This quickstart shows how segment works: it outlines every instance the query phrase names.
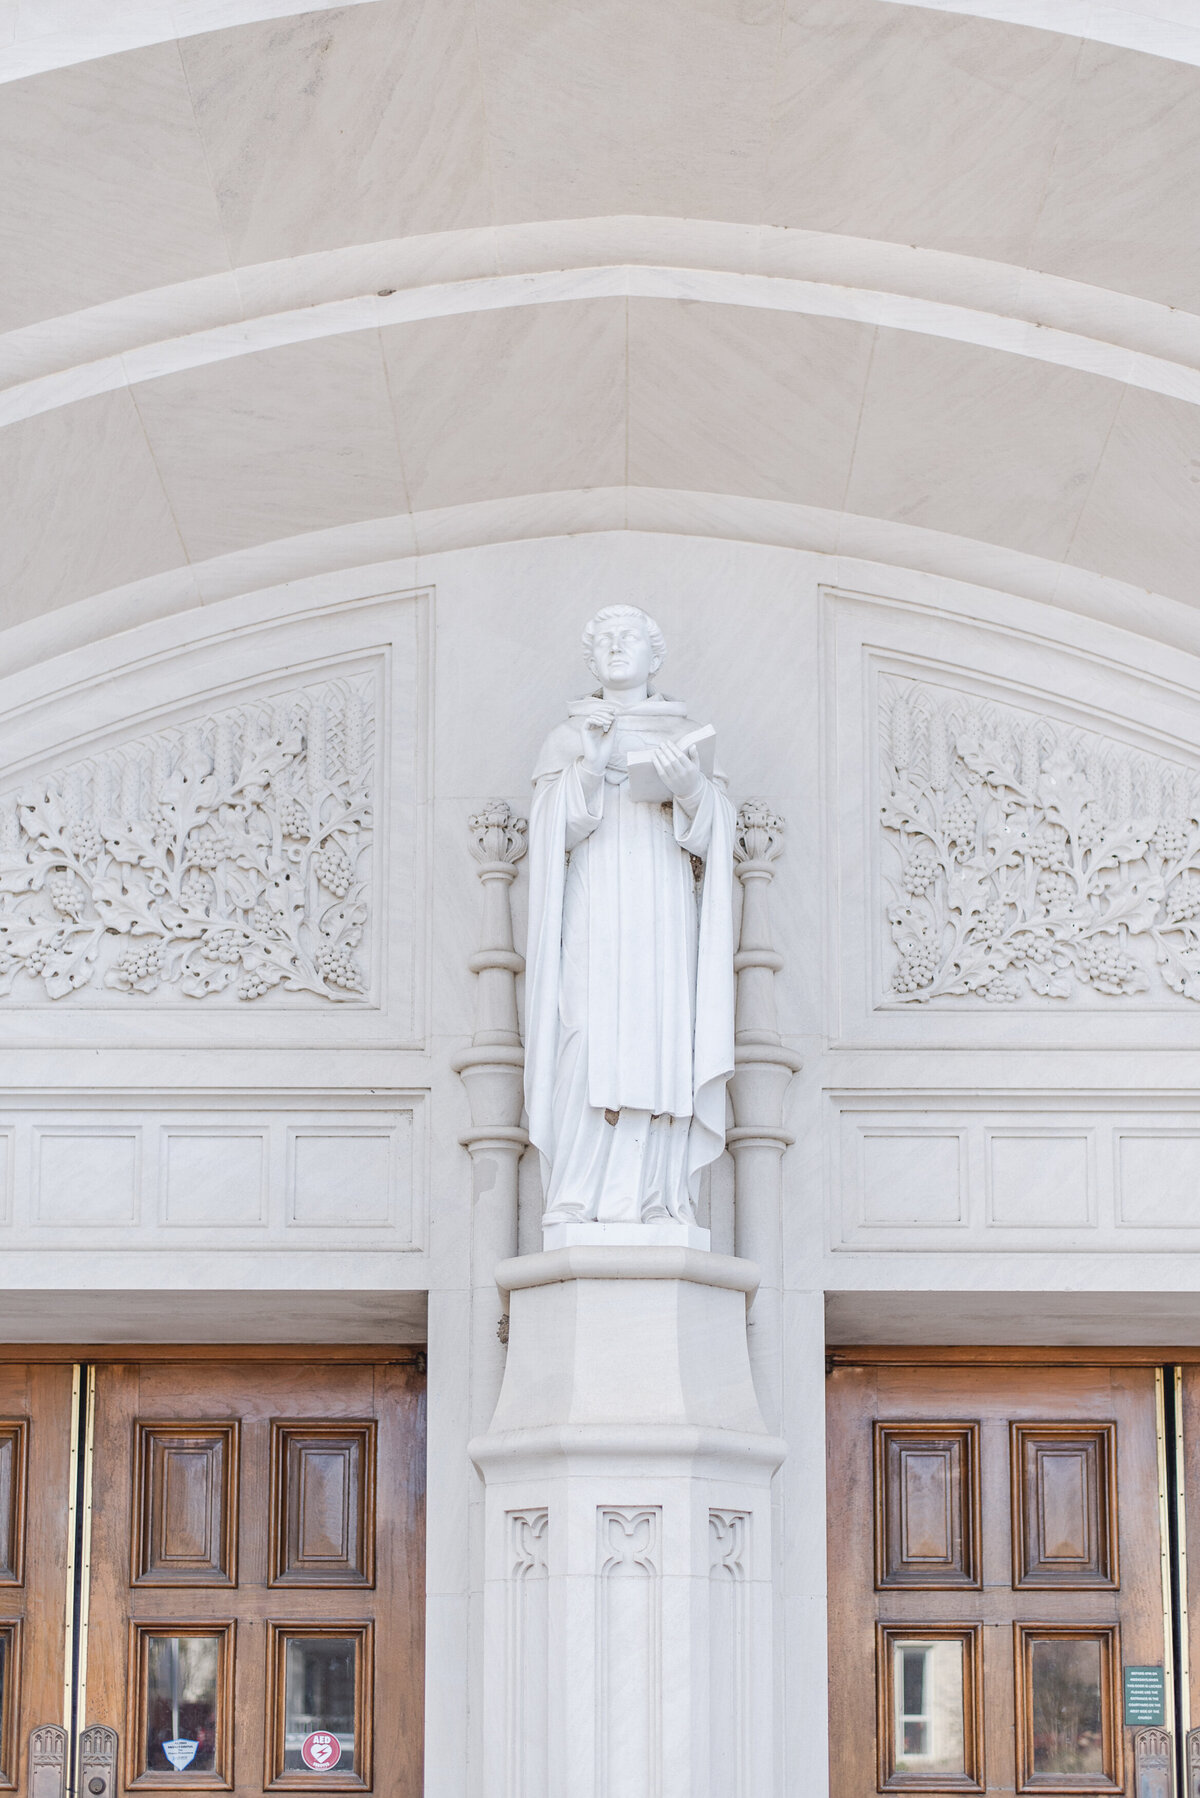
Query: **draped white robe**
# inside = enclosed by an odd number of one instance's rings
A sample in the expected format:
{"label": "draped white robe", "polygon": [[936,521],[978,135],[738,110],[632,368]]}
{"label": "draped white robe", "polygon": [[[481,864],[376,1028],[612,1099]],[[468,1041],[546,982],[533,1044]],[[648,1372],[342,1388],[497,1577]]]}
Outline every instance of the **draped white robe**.
{"label": "draped white robe", "polygon": [[[653,695],[619,713],[606,772],[591,774],[580,757],[580,720],[594,709],[595,699],[577,701],[544,746],[535,772],[529,843],[530,903],[526,998],[526,1097],[531,1139],[542,1155],[547,1222],[693,1220],[699,1173],[725,1146],[725,1087],[733,1068],[733,809],[719,779],[706,781],[696,809],[634,801],[629,794],[626,754],[691,730],[684,705]],[[704,865],[698,881],[692,858]]]}

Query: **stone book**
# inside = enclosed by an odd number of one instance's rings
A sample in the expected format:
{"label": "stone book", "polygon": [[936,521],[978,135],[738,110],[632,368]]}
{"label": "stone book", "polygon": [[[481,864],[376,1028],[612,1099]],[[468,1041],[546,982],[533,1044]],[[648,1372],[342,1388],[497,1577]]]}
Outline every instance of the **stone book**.
{"label": "stone book", "polygon": [[[630,794],[637,801],[663,803],[670,801],[672,796],[655,769],[653,760],[654,752],[652,748],[629,750],[627,760]],[[716,732],[712,725],[706,725],[675,739],[677,747],[686,753],[694,748],[697,752],[700,767],[706,776],[711,776],[714,768]]]}

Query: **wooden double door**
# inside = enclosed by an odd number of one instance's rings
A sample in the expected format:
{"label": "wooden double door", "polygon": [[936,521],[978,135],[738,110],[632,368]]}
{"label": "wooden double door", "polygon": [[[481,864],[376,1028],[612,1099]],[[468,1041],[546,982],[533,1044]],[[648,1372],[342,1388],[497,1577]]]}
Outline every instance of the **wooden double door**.
{"label": "wooden double door", "polygon": [[424,1357],[403,1349],[382,1357],[325,1349],[264,1353],[166,1351],[138,1360],[0,1360],[0,1789],[40,1798],[109,1798],[124,1791],[370,1791],[393,1798],[416,1798],[421,1789],[423,1686]]}
{"label": "wooden double door", "polygon": [[1129,1794],[1131,1798],[1200,1798],[1200,1692],[1192,1692],[1191,1668],[1200,1668],[1200,1427],[1200,1368],[1179,1362],[1131,1364],[1068,1355],[1005,1361],[996,1351],[914,1354],[838,1350],[829,1379],[829,1491],[831,1787],[833,1798],[866,1798],[872,1793]]}

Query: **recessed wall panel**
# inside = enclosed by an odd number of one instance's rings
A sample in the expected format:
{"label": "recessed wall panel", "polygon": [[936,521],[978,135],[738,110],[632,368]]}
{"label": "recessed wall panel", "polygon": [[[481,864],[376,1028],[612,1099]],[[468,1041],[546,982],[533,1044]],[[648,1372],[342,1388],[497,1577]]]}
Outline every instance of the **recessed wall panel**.
{"label": "recessed wall panel", "polygon": [[994,1226],[1029,1229],[1088,1227],[1092,1221],[1089,1145],[1087,1135],[995,1131],[988,1141],[989,1221]]}
{"label": "recessed wall panel", "polygon": [[164,1134],[163,1221],[172,1226],[241,1228],[265,1223],[266,1139],[258,1132],[222,1133],[206,1130],[192,1131],[167,1130]]}
{"label": "recessed wall panel", "polygon": [[886,1227],[956,1225],[963,1220],[962,1152],[959,1134],[869,1130],[862,1134],[862,1219],[865,1224]]}
{"label": "recessed wall panel", "polygon": [[35,1143],[34,1218],[39,1225],[67,1229],[123,1226],[137,1221],[140,1134],[137,1130],[100,1130],[38,1131]]}
{"label": "recessed wall panel", "polygon": [[1124,1226],[1147,1228],[1181,1228],[1200,1229],[1200,1132],[1166,1131],[1120,1131],[1116,1138],[1116,1178],[1117,1222]]}

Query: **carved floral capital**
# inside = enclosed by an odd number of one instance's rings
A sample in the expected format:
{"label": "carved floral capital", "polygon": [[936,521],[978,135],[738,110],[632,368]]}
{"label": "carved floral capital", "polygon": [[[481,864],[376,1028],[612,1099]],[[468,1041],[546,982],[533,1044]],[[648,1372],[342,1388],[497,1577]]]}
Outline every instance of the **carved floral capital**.
{"label": "carved floral capital", "polygon": [[494,799],[468,821],[473,840],[472,852],[479,861],[514,864],[525,855],[527,846],[527,820],[515,815],[505,800]]}
{"label": "carved floral capital", "polygon": [[749,800],[739,807],[734,843],[734,863],[775,861],[782,852],[785,826],[783,819],[761,800]]}

